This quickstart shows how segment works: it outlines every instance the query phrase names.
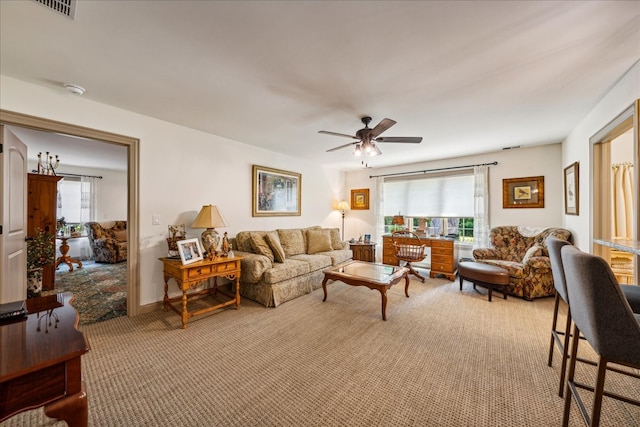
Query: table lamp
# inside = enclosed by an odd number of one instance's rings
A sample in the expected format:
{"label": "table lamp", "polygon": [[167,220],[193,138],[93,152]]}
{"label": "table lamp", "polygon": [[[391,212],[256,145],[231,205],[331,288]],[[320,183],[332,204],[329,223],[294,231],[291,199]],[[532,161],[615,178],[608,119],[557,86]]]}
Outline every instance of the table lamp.
{"label": "table lamp", "polygon": [[202,233],[201,238],[204,250],[208,253],[209,256],[214,255],[219,248],[221,243],[221,237],[215,229],[215,227],[224,227],[228,226],[224,218],[216,206],[210,205],[204,205],[198,214],[191,226],[193,228],[206,228],[206,230]]}
{"label": "table lamp", "polygon": [[345,212],[350,209],[348,202],[343,200],[338,203],[337,209],[341,211],[342,217],[342,239],[344,242],[344,224]]}
{"label": "table lamp", "polygon": [[404,226],[405,223],[404,218],[402,215],[394,215],[392,221],[392,225],[394,225],[394,231],[398,231],[397,230],[398,225]]}

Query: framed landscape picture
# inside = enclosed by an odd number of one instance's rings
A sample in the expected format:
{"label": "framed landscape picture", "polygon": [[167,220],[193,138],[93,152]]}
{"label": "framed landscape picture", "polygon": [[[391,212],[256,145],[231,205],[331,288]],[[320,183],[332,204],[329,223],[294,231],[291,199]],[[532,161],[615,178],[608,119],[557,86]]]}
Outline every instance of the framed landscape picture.
{"label": "framed landscape picture", "polygon": [[507,179],[503,179],[503,208],[544,208],[544,176],[537,176],[535,177],[530,177]]}
{"label": "framed landscape picture", "polygon": [[369,189],[352,189],[351,192],[351,210],[369,210]]}
{"label": "framed landscape picture", "polygon": [[575,162],[564,169],[564,186],[565,214],[570,215],[579,215],[579,162]]}
{"label": "framed landscape picture", "polygon": [[301,174],[257,165],[253,165],[252,196],[252,216],[256,217],[263,216],[301,216]]}

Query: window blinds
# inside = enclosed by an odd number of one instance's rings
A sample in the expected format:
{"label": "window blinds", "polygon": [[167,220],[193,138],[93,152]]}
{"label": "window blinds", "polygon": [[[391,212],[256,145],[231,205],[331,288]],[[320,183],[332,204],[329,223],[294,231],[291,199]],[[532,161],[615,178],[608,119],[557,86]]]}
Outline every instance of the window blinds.
{"label": "window blinds", "polygon": [[474,217],[474,177],[472,171],[465,171],[433,176],[418,175],[413,177],[386,178],[384,184],[384,216],[400,215],[412,217]]}

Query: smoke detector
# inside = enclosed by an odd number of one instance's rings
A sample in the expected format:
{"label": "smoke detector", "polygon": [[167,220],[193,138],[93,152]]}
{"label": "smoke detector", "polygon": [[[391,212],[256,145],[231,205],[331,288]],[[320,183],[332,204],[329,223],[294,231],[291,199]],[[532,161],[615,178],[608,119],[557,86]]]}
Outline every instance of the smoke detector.
{"label": "smoke detector", "polygon": [[64,84],[64,87],[71,93],[75,95],[82,96],[85,92],[85,88],[82,87],[74,84],[70,84],[66,83],[68,84]]}

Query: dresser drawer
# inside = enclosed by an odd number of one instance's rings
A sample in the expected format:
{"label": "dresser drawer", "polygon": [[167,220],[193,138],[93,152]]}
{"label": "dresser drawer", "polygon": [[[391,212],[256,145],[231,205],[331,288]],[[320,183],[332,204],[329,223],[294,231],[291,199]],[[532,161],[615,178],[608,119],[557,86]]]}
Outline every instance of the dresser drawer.
{"label": "dresser drawer", "polygon": [[453,263],[436,263],[432,262],[431,265],[431,271],[434,272],[441,272],[450,273],[454,272]]}
{"label": "dresser drawer", "polygon": [[206,266],[201,266],[196,268],[192,268],[188,269],[188,278],[190,279],[194,279],[198,278],[202,276],[208,277],[212,272],[213,270],[212,265],[204,265]]}
{"label": "dresser drawer", "polygon": [[452,264],[452,259],[451,255],[447,255],[435,254],[434,255],[432,251],[431,263],[446,264]]}
{"label": "dresser drawer", "polygon": [[445,248],[452,249],[454,245],[454,244],[453,240],[432,240],[431,243],[431,247],[434,248]]}
{"label": "dresser drawer", "polygon": [[236,261],[231,261],[226,263],[216,264],[212,266],[216,269],[214,271],[218,273],[222,273],[231,271],[239,269]]}
{"label": "dresser drawer", "polygon": [[432,247],[431,250],[432,255],[446,255],[450,257],[453,253],[453,248],[437,247]]}

